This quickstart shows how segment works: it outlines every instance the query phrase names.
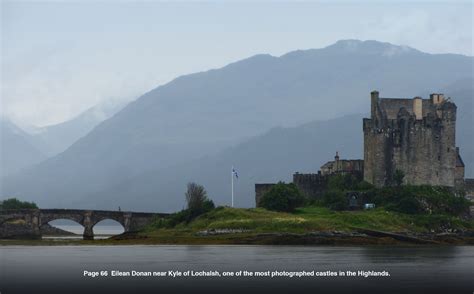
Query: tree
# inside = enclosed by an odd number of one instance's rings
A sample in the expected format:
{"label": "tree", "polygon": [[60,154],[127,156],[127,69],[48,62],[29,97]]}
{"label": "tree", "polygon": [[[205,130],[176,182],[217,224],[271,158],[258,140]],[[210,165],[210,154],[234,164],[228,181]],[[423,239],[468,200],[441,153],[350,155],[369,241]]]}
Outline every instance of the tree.
{"label": "tree", "polygon": [[394,174],[394,180],[397,186],[401,186],[402,185],[404,180],[405,174],[402,170],[397,169]]}
{"label": "tree", "polygon": [[328,180],[328,189],[331,190],[352,190],[356,189],[360,181],[355,175],[348,173],[346,174],[339,174],[331,175]]}
{"label": "tree", "polygon": [[269,210],[291,212],[297,207],[303,204],[305,199],[296,186],[296,185],[292,183],[288,184],[282,183],[284,182],[279,182],[263,195],[260,201],[259,205]]}
{"label": "tree", "polygon": [[330,190],[325,192],[323,196],[323,203],[329,208],[333,210],[344,210],[348,208],[348,200],[344,192],[340,190],[334,189],[335,190]]}
{"label": "tree", "polygon": [[38,206],[33,202],[21,201],[16,198],[12,198],[1,201],[0,202],[0,209],[38,209]]}
{"label": "tree", "polygon": [[204,202],[207,198],[207,193],[205,189],[202,185],[197,184],[193,182],[191,182],[187,184],[187,192],[185,193],[187,204],[187,208],[191,210],[197,209],[202,207],[204,203]]}
{"label": "tree", "polygon": [[187,210],[189,215],[191,219],[199,215],[209,211],[215,208],[213,201],[208,198],[205,188],[201,185],[192,182],[187,184],[187,192],[185,193],[187,204]]}

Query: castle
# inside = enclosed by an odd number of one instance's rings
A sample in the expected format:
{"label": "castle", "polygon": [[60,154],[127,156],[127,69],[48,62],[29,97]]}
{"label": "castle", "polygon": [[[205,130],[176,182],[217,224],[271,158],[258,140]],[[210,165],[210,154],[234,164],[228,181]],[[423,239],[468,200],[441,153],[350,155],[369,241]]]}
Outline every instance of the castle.
{"label": "castle", "polygon": [[[328,177],[333,174],[350,173],[378,187],[394,185],[396,181],[395,173],[403,174],[403,184],[445,186],[465,189],[471,198],[474,193],[474,180],[464,178],[464,164],[459,153],[459,149],[455,144],[456,120],[456,105],[442,94],[431,94],[429,99],[424,99],[420,97],[408,98],[380,98],[378,91],[372,91],[371,96],[371,117],[363,119],[364,147],[364,160],[341,160],[337,152],[334,160],[322,165],[317,174],[306,174],[294,173],[293,182],[304,195],[311,199],[319,199],[327,189]],[[268,183],[264,184],[255,184],[255,193],[257,207],[261,197],[275,184]]]}
{"label": "castle", "polygon": [[411,99],[387,98],[380,98],[378,91],[372,91],[371,96],[371,118],[363,118],[364,144],[364,180],[378,187],[392,185],[394,184],[394,175],[397,170],[403,171],[405,184],[419,185],[423,184],[453,187],[460,184],[464,181],[464,165],[459,153],[459,149],[455,145],[456,115],[456,105],[448,99],[445,99],[443,94],[431,94],[429,100],[418,97]]}
{"label": "castle", "polygon": [[[305,197],[311,199],[320,199],[327,188],[329,176],[335,174],[352,174],[361,180],[363,179],[364,161],[360,159],[348,160],[339,158],[338,152],[336,152],[335,159],[334,161],[330,161],[321,166],[317,174],[303,174],[297,172],[293,174],[293,182]],[[255,196],[257,207],[261,197],[275,185],[274,183],[265,183],[261,184],[255,184]]]}

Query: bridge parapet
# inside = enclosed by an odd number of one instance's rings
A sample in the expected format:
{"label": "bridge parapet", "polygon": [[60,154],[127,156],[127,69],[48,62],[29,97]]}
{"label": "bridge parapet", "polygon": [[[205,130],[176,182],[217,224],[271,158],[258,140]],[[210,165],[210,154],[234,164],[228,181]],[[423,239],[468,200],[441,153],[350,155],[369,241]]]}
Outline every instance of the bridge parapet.
{"label": "bridge parapet", "polygon": [[117,211],[95,210],[63,209],[21,209],[17,210],[0,210],[0,227],[6,222],[13,220],[22,220],[30,230],[32,236],[37,236],[41,237],[40,228],[43,225],[58,219],[65,219],[72,220],[82,225],[84,228],[83,239],[94,239],[93,227],[99,222],[106,219],[111,219],[120,223],[124,228],[124,232],[136,231],[151,223],[155,217],[166,218],[169,214],[163,213],[149,213],[135,212]]}

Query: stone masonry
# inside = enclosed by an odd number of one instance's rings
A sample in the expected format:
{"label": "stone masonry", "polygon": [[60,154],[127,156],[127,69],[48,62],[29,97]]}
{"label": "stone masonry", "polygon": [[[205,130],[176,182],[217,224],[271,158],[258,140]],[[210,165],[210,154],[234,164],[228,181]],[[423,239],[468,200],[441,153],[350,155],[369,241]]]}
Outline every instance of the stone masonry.
{"label": "stone masonry", "polygon": [[372,91],[371,96],[371,118],[363,118],[364,144],[364,179],[368,182],[380,187],[394,184],[394,175],[397,169],[405,174],[404,180],[405,184],[420,185],[424,184],[454,187],[457,181],[464,181],[463,166],[457,169],[458,163],[463,163],[455,144],[456,114],[456,105],[449,99],[445,99],[443,94],[431,94],[429,100],[418,97],[412,99],[396,98],[380,98],[378,91]]}

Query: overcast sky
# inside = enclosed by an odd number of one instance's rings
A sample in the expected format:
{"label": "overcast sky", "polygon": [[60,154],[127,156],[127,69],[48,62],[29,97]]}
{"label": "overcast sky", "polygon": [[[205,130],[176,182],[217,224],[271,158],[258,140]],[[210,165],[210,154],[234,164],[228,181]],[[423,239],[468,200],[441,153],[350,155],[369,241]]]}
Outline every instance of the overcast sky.
{"label": "overcast sky", "polygon": [[315,3],[218,3],[112,2],[108,1],[50,2],[25,2],[0,0],[2,37],[1,68],[2,113],[22,125],[46,125],[65,121],[94,105],[105,101],[131,99],[180,75],[224,66],[229,63],[255,54],[266,53],[278,56],[293,50],[325,47],[341,39],[370,39],[410,46],[429,53],[458,53],[472,56],[473,40],[473,2],[423,2],[416,4],[392,1],[381,5],[374,1],[355,4],[330,1]]}

